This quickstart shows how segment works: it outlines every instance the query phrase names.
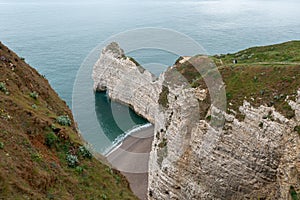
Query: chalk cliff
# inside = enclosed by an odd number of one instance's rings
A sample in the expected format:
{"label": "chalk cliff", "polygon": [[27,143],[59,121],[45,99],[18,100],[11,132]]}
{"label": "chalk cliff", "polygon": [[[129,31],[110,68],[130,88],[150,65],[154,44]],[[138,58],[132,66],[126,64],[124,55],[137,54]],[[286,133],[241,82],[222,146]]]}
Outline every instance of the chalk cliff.
{"label": "chalk cliff", "polygon": [[[187,62],[179,62],[157,78],[125,56],[123,51],[116,43],[112,43],[103,50],[99,60],[95,65],[93,74],[94,84],[94,90],[101,91],[107,90],[109,95],[113,99],[132,106],[135,111],[155,124],[154,140],[152,146],[149,163],[149,176],[148,195],[149,199],[252,199],[289,199],[299,190],[300,150],[299,126],[300,122],[300,92],[299,85],[293,85],[296,89],[292,96],[285,95],[281,103],[288,107],[290,115],[286,116],[279,111],[276,106],[266,104],[261,100],[265,97],[257,98],[261,105],[254,105],[253,97],[243,98],[242,104],[238,106],[238,110],[229,109],[225,111],[218,110],[225,118],[222,128],[212,125],[211,114],[216,107],[210,105],[211,91],[204,84],[192,85],[187,76],[180,81],[181,75],[173,75]],[[206,57],[199,58],[204,65],[212,65],[213,61]],[[223,71],[221,74],[228,79],[228,71]],[[227,90],[230,84],[225,81]],[[295,68],[298,76],[299,68]],[[235,73],[230,68],[229,73]],[[228,98],[232,95],[227,93]],[[187,65],[184,71],[188,70]]]}
{"label": "chalk cliff", "polygon": [[94,88],[95,91],[108,91],[109,97],[114,100],[124,103],[133,107],[136,112],[146,118],[151,122],[154,123],[157,110],[157,104],[161,87],[161,81],[155,78],[155,76],[135,63],[133,59],[125,56],[123,50],[119,47],[117,43],[110,43],[102,52],[100,58],[95,65],[93,72]]}

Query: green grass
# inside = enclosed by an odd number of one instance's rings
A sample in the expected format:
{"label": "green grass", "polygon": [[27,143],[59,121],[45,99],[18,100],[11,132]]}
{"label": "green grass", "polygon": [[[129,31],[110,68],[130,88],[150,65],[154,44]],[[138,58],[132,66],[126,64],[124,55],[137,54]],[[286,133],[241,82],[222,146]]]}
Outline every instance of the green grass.
{"label": "green grass", "polygon": [[254,65],[252,64],[267,65],[283,65],[296,63],[300,63],[300,41],[290,41],[285,43],[267,46],[258,47],[254,47],[234,53],[225,55],[213,56],[218,66],[222,65],[221,62],[222,60],[223,65],[233,65],[233,61],[235,58],[238,62],[237,65],[247,64]]}
{"label": "green grass", "polygon": [[[226,86],[227,107],[237,112],[237,117],[242,120],[244,116],[239,112],[239,108],[245,99],[250,102],[252,106],[257,107],[261,105],[273,106],[281,113],[288,118],[294,117],[294,112],[285,100],[288,96],[290,100],[295,100],[296,93],[300,86],[300,41],[294,41],[281,44],[261,47],[250,48],[236,53],[210,57],[212,62],[216,64]],[[176,65],[176,70],[187,80],[191,87],[207,87],[202,76],[205,75],[205,81],[213,81],[217,80],[216,73],[212,70],[205,71],[208,62],[199,55],[192,58],[192,61]],[[233,59],[237,59],[239,64],[232,64]],[[202,67],[196,70],[197,64]],[[193,66],[191,62],[195,64]]]}
{"label": "green grass", "polygon": [[300,84],[300,66],[282,66],[278,67],[258,66],[241,66],[236,68],[225,67],[220,70],[224,81],[226,86],[226,90],[228,105],[228,107],[238,112],[238,107],[242,105],[244,100],[246,100],[256,107],[263,105],[274,106],[276,110],[280,112],[288,118],[292,118],[294,116],[294,112],[285,100],[288,95],[291,100],[295,100],[296,93],[299,88]]}
{"label": "green grass", "polygon": [[[64,101],[62,101],[49,84],[47,80],[37,73],[36,70],[30,67],[15,54],[0,43],[0,56],[5,56],[6,61],[0,61],[0,80],[1,84],[0,101],[0,199],[104,199],[137,199],[130,190],[129,185],[125,178],[119,172],[112,170],[112,174],[106,171],[107,165],[90,154],[87,149],[83,148],[84,143],[79,134],[71,112]],[[68,154],[77,156],[78,162],[74,168],[69,167],[66,158]],[[16,66],[13,73],[10,67],[6,67],[11,63]],[[56,120],[59,116],[63,116],[61,122]],[[8,96],[3,90],[11,92]]]}

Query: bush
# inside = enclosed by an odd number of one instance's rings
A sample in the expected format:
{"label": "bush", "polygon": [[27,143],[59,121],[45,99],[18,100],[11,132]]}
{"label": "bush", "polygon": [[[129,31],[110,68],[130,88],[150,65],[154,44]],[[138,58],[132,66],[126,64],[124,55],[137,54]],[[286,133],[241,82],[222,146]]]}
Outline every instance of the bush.
{"label": "bush", "polygon": [[0,149],[3,149],[4,147],[4,143],[2,142],[0,142]]}
{"label": "bush", "polygon": [[87,148],[83,146],[80,146],[78,150],[79,150],[78,153],[80,155],[85,158],[87,158],[91,159],[92,157],[92,155],[89,150],[85,149]]}
{"label": "bush", "polygon": [[300,126],[296,126],[294,127],[294,131],[296,131],[299,135],[300,133]]}
{"label": "bush", "polygon": [[2,92],[6,92],[7,90],[6,86],[5,88],[5,83],[1,82],[0,83],[0,89]]}
{"label": "bush", "polygon": [[42,157],[39,153],[35,152],[37,153],[33,153],[31,156],[31,159],[36,162],[38,162],[42,161]]}
{"label": "bush", "polygon": [[38,97],[38,93],[34,91],[35,92],[32,92],[29,94],[31,98],[35,99],[35,101]]}
{"label": "bush", "polygon": [[6,87],[4,82],[0,82],[0,91],[4,92],[7,96],[9,93],[7,88]]}
{"label": "bush", "polygon": [[76,172],[80,174],[83,172],[83,168],[81,166],[77,166],[75,169]]}
{"label": "bush", "polygon": [[292,186],[290,186],[290,193],[292,200],[298,200],[298,198],[299,200],[298,195],[294,187]]}
{"label": "bush", "polygon": [[71,121],[69,117],[70,116],[64,115],[66,116],[60,116],[56,118],[56,122],[63,126],[70,126],[71,125]]}
{"label": "bush", "polygon": [[108,198],[106,194],[102,194],[101,196],[103,200],[107,200]]}
{"label": "bush", "polygon": [[77,157],[78,156],[69,154],[66,156],[66,160],[68,164],[68,166],[73,168],[77,166],[79,162]]}
{"label": "bush", "polygon": [[47,134],[45,139],[45,143],[48,147],[52,147],[56,142],[58,139],[58,137],[52,132]]}

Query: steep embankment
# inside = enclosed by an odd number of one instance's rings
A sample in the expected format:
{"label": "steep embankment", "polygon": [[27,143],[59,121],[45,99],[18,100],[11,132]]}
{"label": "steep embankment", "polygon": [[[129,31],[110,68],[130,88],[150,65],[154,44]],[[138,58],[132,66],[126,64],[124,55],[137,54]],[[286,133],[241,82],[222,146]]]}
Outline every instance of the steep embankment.
{"label": "steep embankment", "polygon": [[46,79],[40,75],[13,52],[0,43],[0,199],[137,199],[130,190],[127,182],[120,173],[103,164],[94,158],[87,149],[83,146],[84,144],[77,131],[71,112],[64,101],[62,101],[51,87]]}
{"label": "steep embankment", "polygon": [[[232,54],[210,57],[196,56],[188,60],[179,60],[157,79],[147,78],[149,73],[124,56],[123,51],[115,44],[109,45],[102,53],[100,58],[95,66],[94,73],[95,89],[102,90],[108,89],[109,95],[114,99],[130,105],[140,114],[155,123],[154,139],[149,162],[149,179],[148,194],[150,199],[257,199],[295,199],[299,190],[300,120],[300,67],[298,58],[300,57],[299,42],[290,42],[285,44],[254,48]],[[238,64],[232,65],[233,59],[237,59]],[[220,73],[223,80],[216,80]],[[218,65],[218,71],[213,68],[214,64]],[[136,84],[131,84],[131,80],[137,80]]]}

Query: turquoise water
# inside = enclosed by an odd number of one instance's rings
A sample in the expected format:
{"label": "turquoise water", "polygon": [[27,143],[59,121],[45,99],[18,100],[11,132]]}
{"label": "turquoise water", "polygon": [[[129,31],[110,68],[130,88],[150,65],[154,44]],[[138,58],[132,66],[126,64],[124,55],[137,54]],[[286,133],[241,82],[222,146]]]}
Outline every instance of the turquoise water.
{"label": "turquoise water", "polygon": [[[203,46],[209,54],[215,54],[233,52],[252,46],[272,44],[291,40],[300,39],[300,2],[296,0],[289,0],[285,1],[277,0],[177,0],[158,1],[148,0],[110,0],[98,1],[94,0],[80,1],[63,0],[59,1],[21,0],[0,0],[0,40],[16,52],[48,79],[53,87],[71,108],[73,86],[77,71],[85,58],[93,48],[110,36],[130,29],[148,27],[168,28],[181,32],[194,39]],[[138,124],[145,124],[144,120],[135,115],[132,111],[128,111],[132,119],[128,120],[128,113],[123,115],[125,107],[120,108],[120,116],[120,121],[117,125],[111,117],[108,109],[111,105],[109,101],[105,101],[105,94],[95,94],[95,114],[91,115],[86,114],[85,119],[92,115],[93,120],[97,120],[100,128],[89,129],[98,137],[87,136],[87,140],[101,146],[108,146],[101,141],[101,135],[105,134],[112,141],[120,134]],[[129,54],[142,64],[153,63],[161,63],[160,67],[149,66],[156,75],[176,60],[177,56],[165,52],[154,50],[143,50]],[[102,151],[102,147],[97,150]]]}
{"label": "turquoise water", "polygon": [[[103,130],[109,139],[109,140],[113,141],[126,130],[131,130],[134,126],[146,124],[147,122],[146,120],[138,116],[130,109],[128,111],[128,107],[121,104],[119,104],[115,103],[115,106],[106,106],[109,104],[114,103],[109,99],[105,93],[96,93],[95,96],[95,107],[97,111],[96,114],[97,114],[97,118]],[[130,120],[124,120],[116,121],[114,114],[112,109],[116,109],[119,117],[123,119],[128,116],[132,119]]]}

